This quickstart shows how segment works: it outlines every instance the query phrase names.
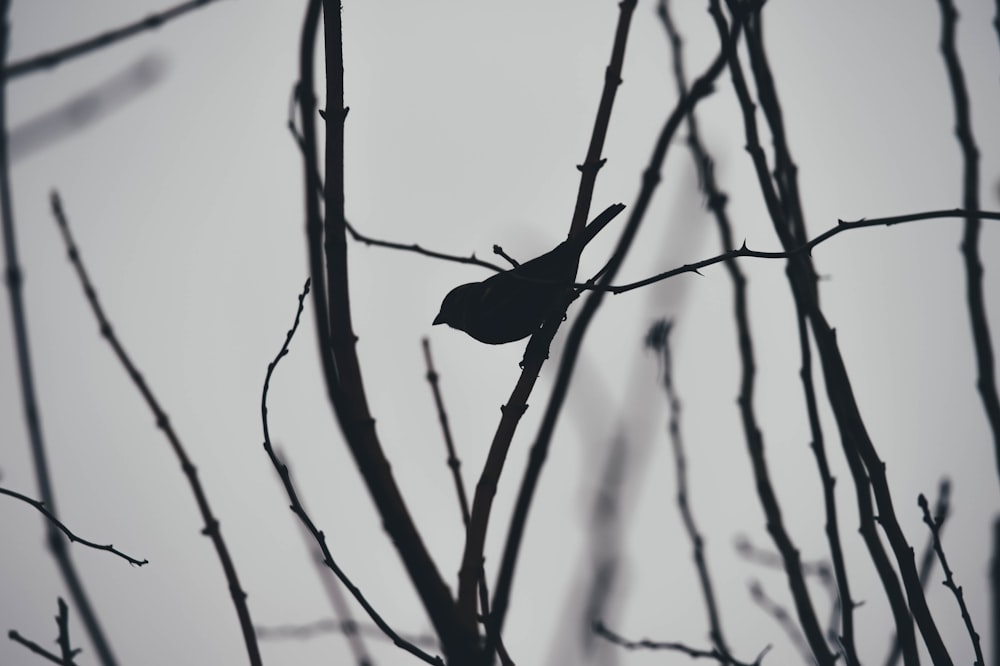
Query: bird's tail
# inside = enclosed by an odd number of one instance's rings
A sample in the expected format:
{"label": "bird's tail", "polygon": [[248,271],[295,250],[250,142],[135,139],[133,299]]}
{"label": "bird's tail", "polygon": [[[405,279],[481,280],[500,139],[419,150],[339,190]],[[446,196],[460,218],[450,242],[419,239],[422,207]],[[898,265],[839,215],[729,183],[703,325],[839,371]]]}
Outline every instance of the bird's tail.
{"label": "bird's tail", "polygon": [[570,239],[574,244],[578,243],[581,249],[587,244],[609,223],[620,213],[625,209],[625,205],[620,203],[616,203],[607,208],[574,237]]}

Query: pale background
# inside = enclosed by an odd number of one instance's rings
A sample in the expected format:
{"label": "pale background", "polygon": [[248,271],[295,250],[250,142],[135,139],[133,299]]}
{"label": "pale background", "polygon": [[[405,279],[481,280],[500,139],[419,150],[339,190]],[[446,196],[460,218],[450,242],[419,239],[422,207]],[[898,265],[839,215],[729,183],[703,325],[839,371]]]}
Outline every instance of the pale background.
{"label": "pale background", "polygon": [[[13,195],[41,411],[60,515],[78,534],[151,560],[141,569],[76,545],[71,549],[121,664],[237,664],[246,656],[228,591],[178,464],[131,384],[98,334],[48,211],[48,192],[57,187],[109,316],[189,448],[234,556],[256,625],[308,624],[331,614],[262,445],[258,403],[264,370],[285,336],[306,271],[300,158],[285,126],[305,2],[224,1],[104,52],[10,83],[8,121],[14,128],[150,56],[160,65],[157,84],[85,128],[20,154],[12,166]],[[675,381],[683,399],[693,507],[704,534],[730,646],[745,661],[773,643],[767,664],[799,662],[781,629],[749,600],[747,582],[759,577],[772,595],[791,609],[783,575],[740,559],[731,546],[740,533],[768,547],[736,410],[737,372],[729,279],[721,266],[607,300],[590,332],[527,529],[504,638],[517,663],[579,664],[580,607],[594,573],[589,554],[588,522],[610,440],[626,436],[633,465],[620,511],[623,561],[605,621],[623,633],[708,647],[707,630],[687,542],[674,507],[674,473],[655,358],[641,347],[647,325],[661,316],[674,317]],[[494,242],[521,259],[543,252],[565,236],[617,19],[611,0],[538,3],[345,3],[347,215],[369,235],[487,257]],[[933,493],[942,474],[955,483],[945,546],[981,633],[988,634],[989,527],[1000,509],[996,464],[975,383],[956,218],[843,234],[814,251],[825,303],[871,434],[885,461],[903,529],[918,550],[926,539],[915,496]],[[938,48],[940,16],[933,0],[823,3],[773,0],[766,7],[765,33],[813,236],[843,220],[953,207],[961,202],[961,171],[951,98]],[[470,492],[524,346],[488,347],[430,323],[448,288],[487,275],[479,269],[351,244],[351,285],[359,350],[377,427],[411,510],[445,578],[454,582],[461,552],[461,525],[422,362],[420,337],[430,336]],[[317,371],[312,321],[308,318],[271,387],[271,432],[290,456],[299,487],[341,565],[397,631],[426,634],[430,627],[343,445]],[[794,315],[782,263],[746,260],[758,365],[757,408],[786,521],[806,560],[826,556],[821,500],[799,384]],[[667,42],[649,1],[636,12],[593,208],[632,202],[656,134],[675,102]],[[43,541],[42,518],[28,506],[0,498],[0,623],[53,648],[56,597],[66,593]],[[680,140],[671,149],[662,183],[619,283],[719,252],[714,223],[701,209],[690,157]],[[959,42],[982,159],[984,209],[999,209],[1000,55],[992,2],[960,2]],[[779,249],[756,187],[727,73],[697,111],[729,201],[735,236],[757,249]],[[13,0],[10,59],[17,60],[166,8],[149,0],[74,3]],[[880,664],[889,643],[887,611],[859,536],[852,489],[831,419],[825,419],[851,573],[862,658]],[[9,308],[0,309],[0,483],[36,496],[15,374]],[[492,582],[516,488],[556,365],[546,365],[502,477],[486,548]],[[703,2],[674,2],[692,79],[719,48]],[[307,642],[264,642],[266,663],[347,663],[343,636],[327,634]],[[1000,224],[987,221],[981,243],[994,348],[1000,348]],[[957,663],[972,662],[970,643],[936,569],[928,597]],[[689,663],[679,654],[628,654],[602,651],[593,663]],[[581,273],[602,265],[620,222],[589,247]],[[0,640],[0,665],[42,663],[19,645]],[[409,663],[392,645],[370,642],[378,663]],[[73,614],[82,663],[96,663]],[[816,606],[825,610],[828,597],[814,586]]]}

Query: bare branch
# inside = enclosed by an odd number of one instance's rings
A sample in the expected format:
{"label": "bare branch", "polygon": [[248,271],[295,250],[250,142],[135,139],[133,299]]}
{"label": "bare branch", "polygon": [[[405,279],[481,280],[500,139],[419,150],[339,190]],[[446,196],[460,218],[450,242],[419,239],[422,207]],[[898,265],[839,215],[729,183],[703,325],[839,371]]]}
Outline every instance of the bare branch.
{"label": "bare branch", "polygon": [[993,437],[995,462],[997,466],[998,481],[1000,481],[1000,398],[997,391],[994,355],[985,302],[983,278],[984,272],[980,256],[979,240],[983,215],[980,211],[980,188],[979,151],[973,134],[969,96],[955,41],[958,14],[952,0],[938,0],[942,18],[940,49],[945,63],[954,103],[956,121],[955,132],[960,146],[963,165],[963,206],[967,214],[961,248],[965,267],[966,291],[977,371],[977,386]]}
{"label": "bare branch", "polygon": [[392,629],[368,601],[360,590],[337,564],[327,546],[324,533],[318,529],[298,498],[288,467],[278,459],[271,442],[268,419],[267,398],[273,373],[281,359],[288,354],[291,341],[299,325],[306,297],[310,290],[310,281],[308,278],[298,299],[298,305],[292,327],[287,331],[285,340],[274,359],[268,365],[262,389],[261,408],[262,425],[264,441],[263,446],[277,472],[291,503],[290,508],[312,535],[323,554],[323,562],[329,567],[362,607],[372,620],[396,645],[427,663],[443,665],[443,661],[426,653],[411,642],[404,639]]}
{"label": "bare branch", "polygon": [[8,65],[3,69],[3,74],[8,80],[27,74],[54,67],[68,60],[85,55],[146,31],[155,29],[168,22],[190,11],[209,4],[215,0],[190,0],[166,10],[149,16],[124,26],[58,49],[40,54]]}
{"label": "bare branch", "polygon": [[973,666],[984,666],[985,662],[982,651],[979,634],[975,631],[970,613],[964,599],[963,589],[955,583],[953,573],[948,564],[940,539],[940,528],[944,517],[932,518],[926,497],[921,493],[918,498],[918,503],[923,515],[923,521],[929,526],[934,542],[934,548],[946,579],[942,583],[953,593],[959,606],[962,618],[973,646],[976,658]]}
{"label": "bare branch", "polygon": [[[31,456],[40,498],[53,514],[58,514],[48,466],[47,453],[41,427],[40,405],[36,393],[34,374],[31,357],[24,298],[23,278],[16,241],[9,163],[10,146],[8,140],[6,109],[7,79],[0,74],[0,224],[3,238],[5,283],[8,291],[20,391]],[[65,540],[51,522],[46,522],[48,546],[96,652],[103,664],[114,666],[116,660],[71,557]],[[10,0],[1,0],[0,5],[0,72],[5,64],[8,49]]]}
{"label": "bare branch", "polygon": [[593,624],[593,631],[599,636],[619,646],[629,650],[663,650],[680,652],[694,659],[703,658],[712,659],[720,663],[735,666],[759,666],[764,655],[770,650],[770,646],[766,647],[756,659],[750,664],[736,660],[729,656],[722,653],[717,649],[705,650],[694,648],[682,643],[676,642],[655,641],[648,639],[630,640],[625,638],[606,627],[602,622],[598,621]]}
{"label": "bare branch", "polygon": [[[574,286],[582,289],[601,290],[617,294],[635,289],[685,273],[700,273],[700,269],[742,257],[749,257],[765,259],[786,259],[805,254],[811,254],[813,248],[823,242],[847,230],[879,226],[886,226],[923,220],[946,218],[966,218],[969,211],[957,209],[941,210],[870,219],[861,219],[853,221],[838,220],[837,226],[833,227],[806,243],[788,251],[759,251],[749,249],[745,243],[739,248],[664,272],[639,281],[615,286],[599,286],[579,284]],[[983,219],[1000,220],[1000,212],[981,211],[976,214]]]}
{"label": "bare branch", "polygon": [[252,665],[259,666],[262,662],[246,599],[246,595],[241,586],[235,566],[221,532],[220,523],[213,513],[203,486],[198,477],[196,468],[171,424],[168,416],[117,337],[100,303],[95,289],[84,266],[64,213],[59,195],[54,191],[51,196],[51,205],[54,217],[62,235],[70,261],[75,270],[89,305],[98,323],[101,334],[111,347],[119,361],[142,396],[153,415],[157,426],[167,439],[186,477],[204,523],[203,534],[210,538],[223,569],[228,588],[241,628],[249,660]]}
{"label": "bare branch", "polygon": [[11,490],[0,487],[0,493],[20,500],[30,505],[40,512],[72,541],[94,549],[110,552],[137,566],[141,566],[148,563],[147,559],[138,560],[120,551],[110,544],[106,545],[101,545],[78,536],[67,527],[39,501]]}

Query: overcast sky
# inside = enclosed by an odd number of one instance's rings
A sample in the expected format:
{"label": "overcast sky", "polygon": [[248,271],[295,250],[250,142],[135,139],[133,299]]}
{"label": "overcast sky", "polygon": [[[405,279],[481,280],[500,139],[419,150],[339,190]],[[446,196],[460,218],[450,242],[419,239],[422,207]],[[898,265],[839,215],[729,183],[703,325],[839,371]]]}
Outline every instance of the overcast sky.
{"label": "overcast sky", "polygon": [[[57,188],[113,327],[159,397],[196,465],[234,556],[256,625],[307,624],[332,614],[261,443],[259,393],[267,364],[284,340],[306,272],[300,159],[286,126],[305,2],[220,1],[154,31],[93,55],[8,83],[13,201],[41,414],[60,515],[78,534],[151,561],[142,569],[76,545],[71,550],[121,664],[234,664],[246,658],[228,590],[177,461],[99,333],[68,263],[48,206],[49,191]],[[730,646],[745,661],[773,644],[767,664],[795,663],[799,656],[783,631],[750,600],[747,583],[759,578],[774,599],[791,609],[784,576],[738,557],[732,546],[738,534],[770,549],[736,410],[738,375],[730,280],[721,266],[607,299],[591,328],[527,529],[504,639],[517,663],[574,663],[583,597],[594,575],[587,524],[612,441],[625,440],[630,473],[620,507],[621,565],[605,621],[625,635],[708,646],[707,627],[686,537],[674,506],[675,482],[656,358],[642,348],[646,328],[659,317],[674,318],[675,385],[681,396],[694,512],[704,533]],[[348,219],[369,235],[489,259],[494,242],[523,261],[565,238],[619,10],[612,0],[461,3],[344,3]],[[978,397],[959,245],[963,221],[948,219],[844,233],[814,250],[825,311],[836,331],[866,424],[885,462],[902,528],[918,550],[926,540],[915,497],[934,494],[942,475],[954,482],[945,547],[981,634],[988,635],[989,529],[1000,508],[996,462]],[[941,16],[934,0],[824,3],[771,0],[765,9],[765,34],[812,236],[845,220],[956,207],[961,203],[961,165],[950,93],[938,47]],[[422,361],[420,338],[429,335],[470,491],[519,368],[523,342],[491,348],[431,322],[451,286],[488,276],[482,269],[352,243],[349,249],[354,321],[370,404],[398,482],[445,580],[455,581],[464,536]],[[430,626],[343,443],[318,373],[309,313],[271,387],[271,432],[291,461],[297,483],[341,565],[397,631],[428,634]],[[759,370],[756,405],[777,490],[791,532],[806,561],[827,557],[820,495],[800,385],[794,310],[781,261],[744,260]],[[643,0],[636,10],[593,208],[633,203],[656,135],[676,101],[668,45],[653,3]],[[721,251],[713,220],[703,211],[690,155],[680,139],[671,147],[659,189],[619,282],[629,282]],[[57,595],[68,595],[46,548],[40,515],[5,497],[1,500],[0,624],[52,647]],[[959,45],[981,157],[983,209],[1000,210],[1000,50],[991,1],[960,1]],[[739,240],[761,251],[779,249],[751,169],[735,98],[727,73],[697,112]],[[13,0],[8,61],[15,61],[166,8],[155,0],[84,3]],[[889,645],[888,611],[857,529],[853,492],[829,409],[823,415],[851,573],[862,658],[880,664]],[[37,497],[17,382],[9,307],[0,308],[0,484]],[[555,361],[545,366],[501,479],[487,543],[486,565],[492,582],[521,472],[551,385]],[[704,69],[719,47],[704,2],[674,2],[691,79]],[[264,641],[266,663],[307,664],[349,659],[342,636],[326,634],[306,642]],[[994,349],[1000,348],[1000,222],[985,221],[981,244]],[[928,597],[956,663],[972,661],[970,643],[936,569]],[[101,84],[113,91],[114,103],[69,129],[49,113]],[[687,663],[688,657],[603,651],[592,663]],[[580,275],[603,265],[623,219],[587,248]],[[42,663],[11,641],[0,641],[0,665]],[[378,663],[405,663],[396,647],[372,642]],[[85,650],[81,663],[97,663],[73,610],[72,636]],[[825,613],[829,599],[818,585],[812,597]]]}

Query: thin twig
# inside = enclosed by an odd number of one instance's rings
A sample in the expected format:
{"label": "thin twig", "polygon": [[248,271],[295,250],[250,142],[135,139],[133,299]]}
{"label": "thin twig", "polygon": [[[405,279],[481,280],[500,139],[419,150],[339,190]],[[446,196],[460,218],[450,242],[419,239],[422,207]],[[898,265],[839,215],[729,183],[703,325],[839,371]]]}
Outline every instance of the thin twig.
{"label": "thin twig", "polygon": [[[0,2],[0,215],[3,233],[5,282],[8,290],[18,370],[18,376],[30,451],[40,498],[53,514],[58,514],[48,466],[47,453],[41,427],[40,405],[36,393],[24,300],[23,274],[19,263],[10,179],[8,134],[6,122],[7,77],[2,74],[6,59],[9,33],[8,14],[10,0]],[[116,660],[71,557],[66,541],[52,523],[47,522],[46,534],[48,546],[99,659],[104,666],[114,666]]]}
{"label": "thin twig", "polygon": [[448,456],[447,464],[451,471],[456,491],[463,524],[467,529],[469,521],[469,506],[464,482],[461,475],[461,462],[457,455],[454,444],[446,410],[445,409],[438,382],[439,376],[433,364],[429,340],[425,337],[422,341],[422,345],[426,368],[426,378],[431,388]]}
{"label": "thin twig", "polygon": [[74,657],[82,651],[79,648],[75,649],[71,647],[71,643],[69,635],[68,608],[66,603],[60,596],[58,599],[58,613],[56,617],[57,629],[57,643],[60,649],[62,663],[66,666],[75,666]]}
{"label": "thin twig", "polygon": [[979,634],[975,631],[970,613],[964,599],[963,588],[956,584],[941,543],[940,534],[941,519],[932,518],[926,497],[921,493],[918,497],[918,504],[922,512],[924,523],[928,525],[934,541],[934,548],[945,576],[943,583],[953,594],[960,609],[961,615],[972,644],[976,657],[974,666],[984,666],[985,662],[982,651]]}
{"label": "thin twig", "polygon": [[412,643],[404,639],[392,629],[368,601],[360,590],[337,564],[327,546],[324,533],[318,529],[298,498],[288,467],[279,460],[272,446],[269,429],[267,402],[267,398],[273,373],[281,359],[288,354],[291,341],[299,325],[306,297],[310,290],[310,281],[308,278],[298,299],[298,305],[292,327],[287,331],[285,340],[276,356],[268,365],[262,389],[261,409],[263,436],[263,446],[279,476],[291,503],[290,508],[307,528],[322,551],[324,563],[328,566],[359,603],[372,620],[396,645],[427,663],[443,665],[443,661],[439,658],[431,656]]}
{"label": "thin twig", "polygon": [[222,534],[220,524],[213,512],[203,486],[198,477],[197,470],[172,426],[168,417],[142,375],[125,350],[114,331],[100,303],[95,289],[84,266],[67,221],[58,193],[53,191],[51,198],[52,211],[63,238],[68,254],[92,311],[98,323],[101,334],[111,347],[119,361],[142,396],[154,416],[156,425],[167,439],[180,464],[195,499],[204,524],[203,534],[209,537],[214,547],[221,565],[240,625],[250,663],[257,666],[262,663],[244,590],[240,584],[236,568]]}
{"label": "thin twig", "polygon": [[[361,633],[358,629],[359,625],[354,619],[353,613],[344,594],[341,583],[335,575],[331,576],[322,550],[316,547],[314,536],[302,522],[298,520],[299,533],[334,611],[357,666],[373,666],[373,662]],[[289,475],[293,474],[288,459],[279,446],[275,452],[279,460],[289,468]],[[300,499],[304,511],[308,512],[304,500]],[[257,632],[259,638],[264,639],[259,626]],[[374,628],[381,637],[385,638],[380,629]]]}
{"label": "thin twig", "polygon": [[[480,259],[473,253],[468,256],[456,255],[427,249],[416,243],[404,243],[375,238],[362,233],[345,217],[344,222],[346,228],[353,240],[371,246],[410,252],[433,258],[459,263],[480,266],[502,273],[505,269],[493,263]],[[302,152],[305,144],[303,136],[295,124],[296,111],[299,100],[299,87],[297,84],[292,96],[292,104],[287,122],[287,126],[297,146]],[[324,186],[322,176],[316,172],[314,176],[318,195],[324,194]]]}
{"label": "thin twig", "polygon": [[[950,482],[946,479],[942,479],[939,484],[938,494],[933,515],[935,522],[938,526],[938,532],[942,531],[949,512],[950,504]],[[919,576],[921,583],[925,588],[929,580],[935,559],[934,534],[930,533],[923,550],[920,561]],[[889,654],[886,659],[885,666],[896,666],[901,656],[901,651],[898,637],[894,634]]]}
{"label": "thin twig", "polygon": [[110,30],[90,38],[7,65],[3,72],[7,79],[11,79],[37,71],[54,67],[68,60],[82,56],[146,31],[158,28],[164,24],[190,11],[209,4],[215,0],[189,0],[164,11],[150,15],[144,18],[116,29]]}
{"label": "thin twig", "polygon": [[23,637],[20,633],[15,630],[11,630],[7,633],[9,639],[22,645],[32,652],[56,664],[63,666],[67,666],[63,659],[58,655],[48,651],[36,643],[28,639]]}
{"label": "thin twig", "polygon": [[110,552],[124,559],[131,564],[141,566],[148,563],[147,559],[138,560],[120,551],[110,544],[101,545],[78,536],[73,532],[45,507],[44,503],[9,489],[0,488],[0,493],[20,500],[30,505],[40,512],[72,541],[94,549]]}
{"label": "thin twig", "polygon": [[[295,625],[263,626],[257,628],[258,635],[261,640],[306,640],[319,636],[334,633],[342,633],[346,635],[358,635],[363,634],[370,638],[386,641],[390,639],[380,628],[372,624],[361,624],[348,620],[324,619],[310,623]],[[406,636],[411,643],[431,649],[439,648],[438,640],[433,635]]]}
{"label": "thin twig", "polygon": [[[700,269],[716,264],[743,257],[749,257],[765,259],[785,259],[811,253],[813,248],[823,242],[847,230],[879,226],[886,226],[923,220],[946,218],[966,218],[969,214],[968,210],[957,209],[939,210],[872,219],[861,219],[853,221],[838,220],[837,225],[829,229],[806,243],[786,251],[760,251],[749,249],[744,242],[741,247],[634,282],[622,285],[592,286],[580,284],[574,286],[582,289],[601,290],[617,294],[635,289],[685,273],[700,273]],[[1000,220],[1000,212],[981,211],[976,214],[983,219]]]}
{"label": "thin twig", "polygon": [[667,399],[669,416],[668,431],[674,458],[676,485],[676,501],[692,550],[692,555],[700,583],[709,623],[709,635],[717,651],[729,659],[731,652],[725,640],[719,615],[718,607],[704,551],[704,538],[695,522],[688,494],[688,484],[687,463],[681,426],[681,402],[673,383],[673,359],[671,353],[669,335],[672,329],[672,321],[662,320],[652,326],[646,338],[646,346],[656,352],[660,361],[663,388]]}
{"label": "thin twig", "polygon": [[715,660],[722,664],[731,664],[735,666],[759,666],[764,655],[770,650],[770,646],[766,647],[756,659],[750,664],[736,660],[730,656],[722,653],[717,649],[705,650],[694,648],[682,643],[676,642],[654,641],[650,639],[629,640],[616,633],[599,621],[595,621],[593,625],[593,631],[599,636],[623,648],[630,650],[663,650],[679,652],[685,654],[693,659],[704,658]]}

